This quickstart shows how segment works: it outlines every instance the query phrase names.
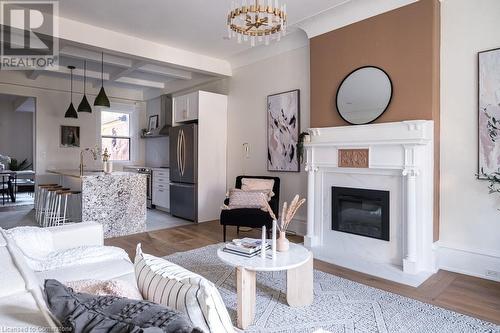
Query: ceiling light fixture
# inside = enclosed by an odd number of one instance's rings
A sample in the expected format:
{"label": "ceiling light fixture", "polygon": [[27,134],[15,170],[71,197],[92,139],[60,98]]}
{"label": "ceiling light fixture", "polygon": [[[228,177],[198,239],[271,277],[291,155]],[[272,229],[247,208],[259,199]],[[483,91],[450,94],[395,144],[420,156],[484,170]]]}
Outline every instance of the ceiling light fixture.
{"label": "ceiling light fixture", "polygon": [[87,99],[86,94],[86,59],[84,62],[84,94],[82,99],[78,107],[78,112],[86,112],[91,113],[92,111],[92,109]]}
{"label": "ceiling light fixture", "polygon": [[73,70],[76,68],[73,66],[68,66],[68,69],[70,69],[70,78],[71,82],[70,85],[70,104],[65,114],[65,118],[78,118],[78,115],[73,105],[72,101],[72,97],[73,77]]}
{"label": "ceiling light fixture", "polygon": [[230,10],[227,17],[227,25],[229,38],[237,38],[238,43],[249,40],[252,47],[259,43],[263,42],[268,46],[271,39],[279,39],[286,34],[287,17],[286,10],[286,4],[279,5],[279,0],[274,0],[274,6],[272,6],[273,0],[267,0],[267,6],[256,0],[254,4],[249,6],[247,4],[247,0],[242,0],[241,6],[238,0],[232,2]]}
{"label": "ceiling light fixture", "polygon": [[103,51],[101,54],[101,88],[94,102],[94,106],[100,106],[109,108],[110,106],[110,102],[105,92],[103,85]]}

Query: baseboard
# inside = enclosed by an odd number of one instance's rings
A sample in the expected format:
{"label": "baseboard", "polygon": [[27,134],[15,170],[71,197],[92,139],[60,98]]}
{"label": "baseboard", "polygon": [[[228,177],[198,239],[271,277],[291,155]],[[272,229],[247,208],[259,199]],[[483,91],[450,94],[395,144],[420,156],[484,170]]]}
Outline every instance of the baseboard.
{"label": "baseboard", "polygon": [[484,251],[464,248],[460,248],[456,246],[442,242],[436,242],[436,246],[438,261],[438,267],[441,269],[463,274],[500,282],[500,254],[496,253],[489,254]]}

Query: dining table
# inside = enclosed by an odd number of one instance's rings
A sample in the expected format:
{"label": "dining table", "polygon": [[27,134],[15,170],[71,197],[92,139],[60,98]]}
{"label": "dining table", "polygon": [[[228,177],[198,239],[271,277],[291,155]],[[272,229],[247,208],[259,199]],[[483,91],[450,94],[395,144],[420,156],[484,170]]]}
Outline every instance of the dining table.
{"label": "dining table", "polygon": [[[17,182],[18,178],[27,178],[31,179],[35,176],[35,172],[32,170],[21,170],[17,171],[11,170],[0,170],[0,183],[2,191],[7,190],[7,193],[11,200],[11,202],[16,202]],[[2,205],[5,205],[5,200],[4,193],[2,193]]]}

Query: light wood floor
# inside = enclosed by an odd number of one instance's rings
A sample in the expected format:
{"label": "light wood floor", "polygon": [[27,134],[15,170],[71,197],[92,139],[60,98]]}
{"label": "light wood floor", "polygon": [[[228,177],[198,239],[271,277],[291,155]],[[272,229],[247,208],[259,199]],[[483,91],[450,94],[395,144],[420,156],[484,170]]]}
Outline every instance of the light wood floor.
{"label": "light wood floor", "polygon": [[[500,325],[500,283],[441,270],[417,288],[410,287],[347,269],[321,261],[315,259],[314,267],[319,270],[370,286],[416,299],[428,303],[495,323]],[[200,224],[196,224],[149,232],[106,240],[105,244],[121,247],[133,258],[135,251],[136,244],[140,242],[144,252],[157,256],[165,256],[176,252],[189,250],[216,243],[222,242],[222,228],[217,221]],[[228,226],[228,239],[236,238],[236,228]],[[259,231],[255,230],[247,233],[241,233],[240,236],[260,237]],[[297,242],[302,241],[300,237],[292,236],[291,240]]]}

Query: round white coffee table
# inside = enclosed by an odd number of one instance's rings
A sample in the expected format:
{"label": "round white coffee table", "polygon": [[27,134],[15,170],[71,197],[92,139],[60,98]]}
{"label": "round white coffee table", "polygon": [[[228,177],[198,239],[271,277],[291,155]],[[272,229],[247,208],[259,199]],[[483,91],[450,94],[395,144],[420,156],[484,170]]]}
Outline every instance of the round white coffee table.
{"label": "round white coffee table", "polygon": [[224,262],[236,268],[237,290],[238,299],[237,318],[237,326],[242,329],[246,329],[253,321],[255,314],[256,280],[256,271],[287,271],[287,303],[291,306],[301,306],[310,305],[313,300],[313,258],[312,254],[308,249],[301,245],[290,243],[290,249],[286,252],[277,252],[275,260],[273,259],[271,250],[266,250],[266,258],[263,258],[259,255],[249,258],[226,252],[220,247],[217,252],[219,258]]}

